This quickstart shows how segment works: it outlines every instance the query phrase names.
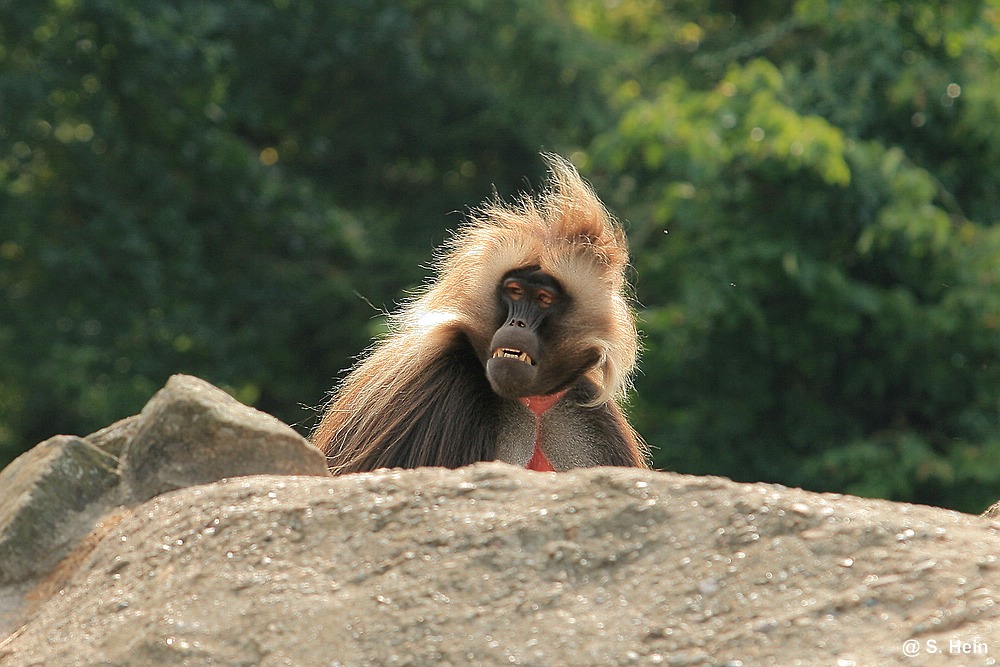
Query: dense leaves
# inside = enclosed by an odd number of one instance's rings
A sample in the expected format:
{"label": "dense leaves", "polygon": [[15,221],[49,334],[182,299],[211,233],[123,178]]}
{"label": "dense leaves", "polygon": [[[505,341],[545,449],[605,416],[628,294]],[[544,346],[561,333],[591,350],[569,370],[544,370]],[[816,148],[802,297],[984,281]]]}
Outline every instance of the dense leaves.
{"label": "dense leaves", "polygon": [[[593,166],[605,168],[643,246],[636,259],[648,349],[635,412],[665,467],[957,506],[977,510],[1000,486],[998,352],[1000,343],[995,189],[990,181],[992,157],[982,133],[961,132],[995,103],[997,9],[977,3],[893,5],[845,2],[801,2],[789,6],[789,18],[765,20],[729,49],[724,68],[711,52],[689,58],[693,74],[668,63],[654,74],[638,70],[619,90],[619,122],[590,145]],[[725,22],[702,16],[696,23],[730,35]],[[710,30],[699,37],[715,44]]]}
{"label": "dense leaves", "polygon": [[571,26],[544,21],[552,13],[532,2],[510,6],[501,30],[469,3],[319,2],[87,2],[2,3],[0,55],[0,206],[4,212],[0,273],[0,446],[9,455],[54,431],[82,432],[134,411],[174,371],[197,373],[296,423],[311,418],[301,405],[318,405],[336,375],[370,339],[372,319],[420,279],[430,248],[443,240],[450,213],[489,195],[491,182],[509,193],[541,169],[535,154],[551,129],[570,122],[560,114],[572,102],[580,107],[562,136],[580,134],[598,94],[584,46]]}
{"label": "dense leaves", "polygon": [[0,459],[56,432],[85,432],[135,411],[172,372],[193,372],[304,428],[337,374],[380,327],[379,315],[422,280],[430,252],[471,203],[540,184],[541,148],[568,153],[630,229],[646,352],[631,409],[663,468],[979,509],[993,499],[1000,485],[1000,201],[992,173],[1000,155],[1000,6],[991,1],[873,3],[849,0],[739,2],[616,0],[481,2],[477,0],[197,1],[113,3],[106,0],[0,1]]}

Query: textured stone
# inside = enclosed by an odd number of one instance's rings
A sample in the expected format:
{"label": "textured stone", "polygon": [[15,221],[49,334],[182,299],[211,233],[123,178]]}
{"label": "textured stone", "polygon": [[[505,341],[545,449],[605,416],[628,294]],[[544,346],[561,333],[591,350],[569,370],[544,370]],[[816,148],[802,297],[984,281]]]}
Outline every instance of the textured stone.
{"label": "textured stone", "polygon": [[91,443],[73,436],[56,436],[38,445],[19,457],[0,473],[0,585],[18,582],[49,571],[63,557],[74,542],[88,533],[96,521],[117,500],[113,492],[119,484],[118,459]]}
{"label": "textured stone", "polygon": [[300,667],[411,665],[899,665],[994,665],[1000,651],[999,526],[980,518],[935,508],[641,470],[597,468],[561,473],[537,473],[493,462],[458,470],[383,471],[334,478],[261,476],[240,478],[161,495],[132,511],[82,563],[62,594],[52,597],[5,648],[11,665],[296,665]]}
{"label": "textured stone", "polygon": [[84,439],[108,453],[120,458],[137,430],[139,422],[138,414],[118,421],[100,430],[85,437]]}
{"label": "textured stone", "polygon": [[982,516],[985,518],[1000,518],[1000,500],[990,506],[988,509],[983,512]]}
{"label": "textured stone", "polygon": [[143,408],[125,452],[122,470],[123,477],[134,500],[143,501],[160,494],[188,486],[210,483],[224,478],[257,474],[328,475],[325,459],[319,451],[287,425],[273,417],[243,405],[221,390],[202,380],[190,376],[176,375]]}
{"label": "textured stone", "polygon": [[82,439],[61,435],[37,446],[0,473],[0,665],[261,665],[629,665],[988,665],[1000,659],[1000,557],[1000,522],[935,508],[635,469],[596,468],[543,474],[493,462],[456,470],[432,468],[329,477],[321,454],[281,422],[248,408],[199,379],[177,376],[139,414]]}

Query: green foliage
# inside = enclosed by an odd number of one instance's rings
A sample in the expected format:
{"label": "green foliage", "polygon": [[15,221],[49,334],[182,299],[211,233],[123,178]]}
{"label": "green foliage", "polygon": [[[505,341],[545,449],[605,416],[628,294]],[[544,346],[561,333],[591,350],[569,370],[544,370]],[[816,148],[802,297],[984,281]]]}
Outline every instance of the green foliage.
{"label": "green foliage", "polygon": [[376,316],[422,279],[429,252],[461,218],[450,214],[497,191],[504,196],[540,181],[540,148],[569,153],[620,217],[629,222],[646,350],[632,412],[664,468],[947,505],[972,511],[994,501],[1000,481],[1000,195],[992,176],[1000,156],[1000,8],[986,1],[873,3],[856,0],[770,0],[758,2],[603,0],[484,2],[480,0],[198,1],[112,3],[105,0],[0,1],[0,434],[0,459],[56,432],[86,432],[135,411],[171,372],[195,372],[291,422],[307,422],[331,381],[381,326]]}
{"label": "green foliage", "polygon": [[[923,3],[900,5],[801,2],[789,20],[743,23],[745,46],[725,46],[720,54],[746,54],[721,68],[719,53],[701,53],[652,73],[636,71],[618,93],[619,123],[592,143],[588,164],[603,174],[633,221],[633,237],[642,245],[635,262],[648,349],[633,411],[641,431],[659,448],[657,462],[666,468],[949,505],[972,511],[984,507],[1000,486],[996,433],[1000,424],[998,268],[995,189],[985,185],[992,148],[982,151],[983,136],[956,131],[983,114],[984,84],[971,76],[987,63],[996,70],[996,12],[973,3],[939,14]],[[718,43],[707,30],[702,43]],[[709,16],[702,25],[722,25]],[[965,108],[966,94],[977,102]]]}
{"label": "green foliage", "polygon": [[6,211],[0,235],[0,445],[3,460],[55,432],[87,432],[133,412],[174,372],[195,373],[294,423],[311,421],[305,405],[319,405],[338,372],[369,342],[372,317],[420,279],[430,248],[442,240],[448,213],[488,195],[491,181],[507,192],[541,169],[536,153],[541,143],[582,138],[601,109],[585,40],[548,5],[525,1],[497,8],[476,2],[336,2],[195,1],[114,3],[103,0],[0,3],[0,210]]}

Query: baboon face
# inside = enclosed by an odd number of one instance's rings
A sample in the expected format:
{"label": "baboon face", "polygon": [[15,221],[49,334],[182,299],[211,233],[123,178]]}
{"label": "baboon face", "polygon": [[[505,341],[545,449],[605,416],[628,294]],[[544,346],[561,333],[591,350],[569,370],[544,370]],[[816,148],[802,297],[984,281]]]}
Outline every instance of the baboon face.
{"label": "baboon face", "polygon": [[596,350],[580,349],[579,344],[564,344],[563,336],[567,319],[573,312],[573,300],[556,280],[537,266],[512,270],[501,279],[496,292],[501,312],[506,312],[506,316],[492,337],[486,367],[487,377],[495,393],[505,398],[515,399],[521,397],[551,394],[564,389],[598,361],[599,354]]}
{"label": "baboon face", "polygon": [[337,474],[395,467],[441,466],[453,469],[479,461],[501,460],[542,472],[594,465],[645,466],[643,444],[624,416],[618,401],[634,366],[638,340],[624,282],[628,256],[625,233],[570,164],[557,156],[547,155],[552,183],[536,198],[523,197],[511,206],[494,199],[479,207],[437,256],[437,279],[393,318],[392,334],[378,342],[341,384],[313,435],[313,442],[327,454],[330,468]]}

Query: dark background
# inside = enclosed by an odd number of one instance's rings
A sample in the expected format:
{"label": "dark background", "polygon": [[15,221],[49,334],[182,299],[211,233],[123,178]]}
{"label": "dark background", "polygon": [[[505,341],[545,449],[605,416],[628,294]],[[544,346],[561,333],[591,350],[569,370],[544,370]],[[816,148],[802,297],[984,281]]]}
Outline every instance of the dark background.
{"label": "dark background", "polygon": [[0,464],[53,433],[87,433],[134,412],[175,372],[194,373],[307,432],[327,391],[382,325],[381,315],[426,277],[431,253],[469,209],[495,191],[506,199],[545,182],[540,149],[569,156],[629,229],[645,352],[630,412],[663,468],[979,510],[1000,495],[1000,122],[1000,11],[984,2],[737,1],[482,0],[154,0],[0,0]]}

